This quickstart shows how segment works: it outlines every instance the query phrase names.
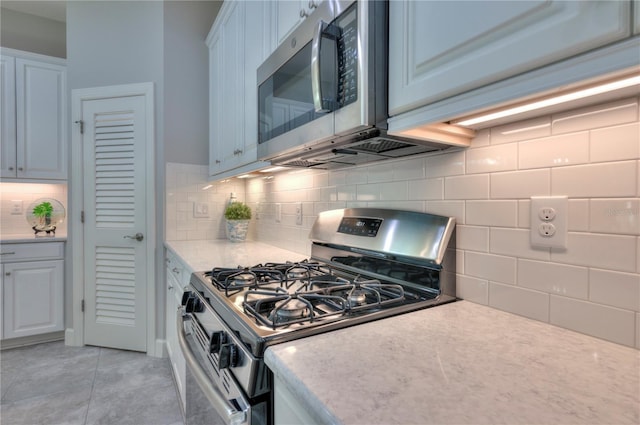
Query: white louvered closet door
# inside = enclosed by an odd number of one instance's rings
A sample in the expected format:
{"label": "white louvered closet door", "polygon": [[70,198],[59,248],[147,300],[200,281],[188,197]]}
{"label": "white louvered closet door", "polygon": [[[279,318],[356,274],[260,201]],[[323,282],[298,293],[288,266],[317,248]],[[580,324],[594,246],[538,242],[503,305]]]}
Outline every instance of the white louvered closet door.
{"label": "white louvered closet door", "polygon": [[[83,148],[85,175],[84,188],[85,222],[84,226],[85,270],[85,344],[140,351],[146,351],[147,308],[146,291],[146,266],[145,209],[146,171],[145,152],[147,140],[145,132],[145,99],[142,95],[87,101],[83,102],[84,143]],[[136,240],[135,234],[142,234],[143,240]]]}

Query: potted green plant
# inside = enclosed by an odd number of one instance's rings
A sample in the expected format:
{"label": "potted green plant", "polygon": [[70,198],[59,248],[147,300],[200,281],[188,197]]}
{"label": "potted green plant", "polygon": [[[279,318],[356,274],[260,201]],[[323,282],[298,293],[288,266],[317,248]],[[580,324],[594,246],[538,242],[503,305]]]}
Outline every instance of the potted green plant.
{"label": "potted green plant", "polygon": [[32,211],[33,215],[38,218],[41,226],[45,227],[51,225],[51,219],[53,212],[53,206],[49,201],[44,201],[34,207]]}
{"label": "potted green plant", "polygon": [[227,238],[232,242],[240,242],[245,241],[248,230],[249,223],[251,218],[251,210],[249,206],[241,202],[232,202],[226,207],[224,214],[226,221],[226,230]]}

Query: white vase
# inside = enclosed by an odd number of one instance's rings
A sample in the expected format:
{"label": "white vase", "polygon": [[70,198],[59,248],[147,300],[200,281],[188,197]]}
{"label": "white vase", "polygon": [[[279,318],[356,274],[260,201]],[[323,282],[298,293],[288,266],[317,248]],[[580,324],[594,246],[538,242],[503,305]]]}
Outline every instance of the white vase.
{"label": "white vase", "polygon": [[245,241],[247,234],[250,220],[226,220],[226,234],[228,239],[232,242],[241,242]]}

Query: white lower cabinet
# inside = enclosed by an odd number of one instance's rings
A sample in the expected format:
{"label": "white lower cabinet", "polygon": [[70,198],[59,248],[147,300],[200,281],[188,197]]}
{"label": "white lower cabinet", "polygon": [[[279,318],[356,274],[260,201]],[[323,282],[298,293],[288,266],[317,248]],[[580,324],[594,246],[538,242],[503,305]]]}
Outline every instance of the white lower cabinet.
{"label": "white lower cabinet", "polygon": [[2,259],[2,339],[16,338],[56,332],[64,330],[64,264],[63,255],[64,249],[62,241],[53,243],[13,244],[3,244],[1,249]]}
{"label": "white lower cabinet", "polygon": [[311,425],[320,425],[319,421],[310,415],[308,411],[299,403],[296,397],[291,390],[287,387],[285,383],[276,376],[274,376],[274,423],[277,425],[296,425],[300,424]]}
{"label": "white lower cabinet", "polygon": [[167,291],[166,296],[166,344],[175,380],[181,400],[183,412],[186,404],[185,393],[185,360],[178,342],[176,316],[177,309],[181,304],[182,294],[184,285],[188,279],[188,273],[186,273],[184,265],[176,258],[171,253],[167,252],[166,261],[167,266],[166,271],[166,287]]}

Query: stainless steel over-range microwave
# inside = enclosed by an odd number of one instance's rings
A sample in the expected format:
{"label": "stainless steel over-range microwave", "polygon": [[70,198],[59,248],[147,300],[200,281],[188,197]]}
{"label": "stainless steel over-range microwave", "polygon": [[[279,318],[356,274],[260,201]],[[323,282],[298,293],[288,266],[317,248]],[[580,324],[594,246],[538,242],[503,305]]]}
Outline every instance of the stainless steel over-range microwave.
{"label": "stainless steel over-range microwave", "polygon": [[282,43],[259,68],[257,74],[258,96],[258,155],[260,160],[269,160],[274,164],[330,169],[441,149],[436,143],[388,137],[386,133],[388,113],[387,101],[388,69],[388,0],[354,1],[324,0]]}

